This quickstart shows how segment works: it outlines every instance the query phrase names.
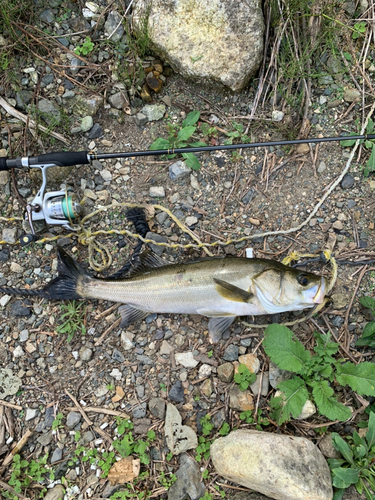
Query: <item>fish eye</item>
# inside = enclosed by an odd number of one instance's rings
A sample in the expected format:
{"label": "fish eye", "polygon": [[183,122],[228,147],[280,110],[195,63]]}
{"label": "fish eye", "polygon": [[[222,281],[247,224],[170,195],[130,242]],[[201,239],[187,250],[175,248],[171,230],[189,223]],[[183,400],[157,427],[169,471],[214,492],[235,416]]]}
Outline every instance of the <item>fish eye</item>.
{"label": "fish eye", "polygon": [[303,286],[307,286],[309,284],[309,280],[308,276],[304,274],[300,274],[298,277],[298,282]]}

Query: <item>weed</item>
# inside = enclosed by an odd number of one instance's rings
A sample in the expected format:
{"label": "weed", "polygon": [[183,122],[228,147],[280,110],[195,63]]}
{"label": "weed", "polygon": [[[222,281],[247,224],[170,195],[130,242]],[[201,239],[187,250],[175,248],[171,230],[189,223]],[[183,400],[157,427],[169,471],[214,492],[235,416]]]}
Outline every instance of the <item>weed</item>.
{"label": "weed", "polygon": [[250,372],[249,368],[245,365],[241,363],[238,368],[238,372],[234,376],[234,381],[238,384],[241,391],[243,391],[247,390],[250,385],[256,380],[256,376],[254,373]]}
{"label": "weed", "polygon": [[346,489],[351,485],[355,485],[357,491],[360,495],[364,492],[366,496],[367,500],[373,500],[375,491],[375,469],[374,465],[375,455],[375,413],[371,412],[368,423],[368,430],[365,437],[361,438],[356,431],[353,436],[348,437],[349,444],[336,433],[332,433],[332,441],[333,445],[342,455],[343,459],[328,459],[329,466],[331,470],[333,487],[337,488],[334,497],[335,500],[341,500]]}
{"label": "weed", "polygon": [[213,356],[213,350],[211,350],[207,352],[207,357],[210,358]]}
{"label": "weed", "polygon": [[[195,132],[197,127],[193,126],[199,121],[200,111],[191,111],[186,117],[182,124],[182,128],[174,124],[168,124],[167,128],[168,132],[168,139],[158,138],[150,145],[150,150],[171,150],[172,153],[167,155],[168,158],[173,158],[177,156],[173,153],[173,149],[181,149],[187,147],[197,147],[206,146],[206,143],[200,141],[192,143],[189,140]],[[196,156],[192,153],[182,153],[182,156],[189,167],[195,170],[200,169],[200,164]]]}
{"label": "weed", "polygon": [[166,454],[166,460],[169,461],[173,458],[173,454],[174,453],[170,452]]}
{"label": "weed", "polygon": [[167,392],[166,384],[162,382],[160,382],[160,387],[163,392]]}
{"label": "weed", "polygon": [[230,145],[234,143],[235,142],[243,143],[250,142],[250,137],[244,133],[244,126],[241,124],[236,122],[232,122],[232,125],[235,131],[227,132],[228,137],[224,142],[225,145]]}
{"label": "weed", "polygon": [[112,384],[107,384],[106,388],[110,391],[115,390],[115,386]]}
{"label": "weed", "polygon": [[202,477],[203,479],[207,479],[209,475],[209,472],[206,468],[202,473]]}
{"label": "weed", "polygon": [[230,425],[226,422],[225,421],[219,431],[219,433],[221,436],[225,436],[229,434],[230,430]]}
{"label": "weed", "polygon": [[282,369],[287,370],[299,375],[278,384],[277,388],[282,391],[283,395],[272,399],[270,404],[274,411],[273,415],[279,425],[293,418],[297,418],[301,413],[304,405],[309,397],[314,400],[320,413],[331,420],[345,421],[352,415],[349,408],[338,402],[334,395],[334,391],[331,385],[334,381],[343,386],[349,385],[351,389],[361,395],[375,396],[375,364],[368,362],[363,362],[357,365],[341,360],[336,360],[333,356],[337,353],[339,344],[330,341],[330,334],[315,333],[316,344],[314,348],[315,354],[311,355],[294,336],[293,332],[283,325],[271,324],[265,331],[264,348],[270,359]]}
{"label": "weed", "polygon": [[81,433],[78,431],[76,431],[74,435],[74,441],[77,442],[81,439]]}
{"label": "weed", "polygon": [[[372,349],[375,345],[375,320],[374,320],[367,323],[362,333],[362,336],[356,341],[356,346],[370,346]],[[358,300],[364,307],[370,309],[375,318],[375,299],[365,296],[367,297],[362,297]]]}
{"label": "weed", "polygon": [[196,454],[195,458],[197,462],[201,462],[203,458],[207,461],[210,456],[210,448],[212,441],[208,440],[202,436],[201,435],[198,439],[198,445],[196,449]]}
{"label": "weed", "polygon": [[[30,461],[21,459],[20,455],[16,454],[13,458],[11,469],[11,476],[7,483],[13,487],[18,496],[12,494],[10,492],[2,490],[3,497],[12,500],[18,500],[18,497],[21,497],[21,493],[33,482],[40,482],[46,479],[54,480],[54,473],[46,467],[48,454],[38,460],[32,460]],[[42,498],[47,490],[43,487],[39,492],[38,497]]]}
{"label": "weed", "polygon": [[208,436],[214,428],[214,426],[211,422],[211,416],[209,415],[205,415],[205,416],[201,418],[200,423],[202,426],[202,431],[203,435]]}
{"label": "weed", "polygon": [[76,333],[86,334],[86,328],[84,324],[85,309],[86,307],[82,301],[82,303],[78,303],[74,300],[61,306],[63,313],[60,318],[64,322],[55,330],[59,333],[65,333],[68,335],[67,342],[71,341]]}
{"label": "weed", "polygon": [[167,475],[162,471],[160,474],[160,475],[158,480],[161,485],[167,490],[175,483],[177,479],[176,475],[169,473],[167,474],[171,477],[167,478]]}
{"label": "weed", "polygon": [[366,23],[363,21],[354,24],[354,30],[352,34],[352,37],[354,40],[364,35],[366,31]]}
{"label": "weed", "polygon": [[63,415],[60,411],[56,416],[52,423],[52,430],[57,430],[57,429],[62,427],[62,423]]}
{"label": "weed", "polygon": [[[375,151],[374,144],[375,146],[375,141],[366,139],[367,140],[360,140],[360,144],[364,143],[365,148],[371,152],[370,156],[366,163],[364,170],[364,177],[368,177],[370,173],[375,171]],[[370,118],[367,125],[366,129],[365,134],[372,134],[374,130],[374,121]],[[353,146],[356,142],[356,140],[347,138],[349,140],[340,141],[341,147],[349,147]],[[357,128],[359,125],[358,119],[355,121]],[[357,135],[357,133],[353,132],[348,135]]]}
{"label": "weed", "polygon": [[263,417],[262,412],[263,414],[262,409],[258,408],[257,413],[257,418],[254,417],[253,414],[252,410],[247,410],[243,412],[241,412],[239,416],[241,420],[245,422],[247,424],[252,424],[256,423],[256,424],[255,428],[260,431],[264,430],[263,429],[262,426],[266,426],[270,425],[270,423],[267,418]]}
{"label": "weed", "polygon": [[85,39],[85,40],[82,45],[75,48],[74,52],[78,55],[86,56],[87,55],[94,50],[94,45],[89,36],[88,35]]}

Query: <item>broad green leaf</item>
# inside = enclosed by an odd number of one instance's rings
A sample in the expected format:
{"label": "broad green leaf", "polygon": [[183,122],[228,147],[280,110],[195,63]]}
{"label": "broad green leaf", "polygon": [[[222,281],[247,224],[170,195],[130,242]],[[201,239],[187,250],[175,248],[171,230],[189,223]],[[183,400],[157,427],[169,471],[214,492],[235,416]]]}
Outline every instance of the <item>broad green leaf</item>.
{"label": "broad green leaf", "polygon": [[356,392],[361,395],[371,396],[375,396],[375,363],[363,362],[355,366],[352,362],[348,362],[342,365],[337,365],[337,369],[336,378],[338,383],[343,386],[348,385]]}
{"label": "broad green leaf", "polygon": [[366,434],[366,440],[369,450],[371,450],[371,449],[375,443],[375,413],[371,412],[369,416],[368,426],[368,430]]}
{"label": "broad green leaf", "polygon": [[342,439],[337,433],[333,433],[331,434],[332,438],[332,443],[336,450],[340,452],[346,460],[348,462],[353,466],[355,465],[353,458],[353,454],[347,442]]}
{"label": "broad green leaf", "polygon": [[352,58],[351,54],[347,52],[343,52],[343,54],[347,61],[348,59],[349,63],[352,59]]}
{"label": "broad green leaf", "polygon": [[362,338],[370,337],[371,336],[375,334],[375,321],[370,321],[372,322],[367,323],[362,333]]}
{"label": "broad green leaf", "polygon": [[330,469],[338,468],[345,463],[346,463],[346,460],[342,459],[334,459],[328,458],[327,461],[329,464]]}
{"label": "broad green leaf", "polygon": [[371,172],[372,171],[375,170],[375,148],[372,148],[371,154],[369,159],[366,163],[367,168],[369,168]]}
{"label": "broad green leaf", "polygon": [[[340,145],[343,147],[350,147],[354,145],[356,141],[356,140],[347,139],[347,140],[340,141]],[[357,133],[351,132],[348,136],[348,137],[352,136],[357,135]]]}
{"label": "broad green leaf", "polygon": [[194,170],[198,170],[200,169],[200,165],[199,161],[193,153],[183,153],[182,156],[185,160],[187,166]]}
{"label": "broad green leaf", "polygon": [[169,144],[168,140],[162,138],[158,138],[151,144],[150,149],[151,150],[162,150],[167,149],[169,148]]}
{"label": "broad green leaf", "polygon": [[373,143],[371,141],[367,140],[366,139],[364,143],[366,148],[367,149],[371,149],[373,147]]}
{"label": "broad green leaf", "polygon": [[305,363],[310,360],[310,355],[309,353],[298,340],[293,339],[293,332],[283,325],[273,324],[267,327],[265,331],[265,337],[263,345],[267,354],[270,358],[279,368],[297,373],[304,373],[305,369]]}
{"label": "broad green leaf", "polygon": [[359,301],[364,307],[372,310],[375,311],[375,301],[372,297],[366,296],[359,298]]}
{"label": "broad green leaf", "polygon": [[328,381],[324,380],[315,381],[310,384],[313,389],[313,396],[316,404],[320,413],[325,416],[331,420],[338,420],[343,421],[347,420],[351,417],[351,413],[350,409],[345,406],[337,401],[334,396],[334,391],[329,385]]}
{"label": "broad green leaf", "polygon": [[368,123],[366,129],[366,134],[371,134],[373,132],[374,128],[374,121],[370,118],[369,117]]}
{"label": "broad green leaf", "polygon": [[317,331],[314,335],[316,339],[317,344],[314,348],[314,351],[322,356],[327,355],[331,356],[337,353],[339,344],[331,341],[331,336],[328,332],[328,334],[322,334],[318,332]]}
{"label": "broad green leaf", "polygon": [[301,413],[304,405],[308,398],[308,392],[304,381],[299,377],[295,376],[294,378],[278,384],[278,388],[284,393],[281,399],[281,406],[278,417],[278,424],[280,425],[284,422],[290,419],[291,414],[293,418],[297,418]]}
{"label": "broad green leaf", "polygon": [[344,489],[339,489],[334,493],[333,498],[332,500],[342,500],[343,496],[345,492],[346,488],[342,488]]}
{"label": "broad green leaf", "polygon": [[354,484],[358,481],[359,477],[359,471],[358,469],[350,468],[338,468],[332,470],[333,474],[349,485]]}
{"label": "broad green leaf", "polygon": [[198,111],[191,111],[186,117],[182,124],[183,127],[186,127],[194,125],[198,121],[200,116],[200,112]]}
{"label": "broad green leaf", "polygon": [[375,347],[375,339],[372,337],[362,337],[358,339],[355,345],[358,346],[366,346]]}
{"label": "broad green leaf", "polygon": [[367,446],[366,446],[362,444],[361,445],[356,447],[355,450],[355,454],[357,459],[361,459],[365,457],[368,451]]}
{"label": "broad green leaf", "polygon": [[188,126],[183,128],[178,132],[177,138],[177,142],[185,141],[192,136],[196,129],[197,128],[192,126]]}
{"label": "broad green leaf", "polygon": [[347,483],[337,476],[333,475],[332,480],[332,485],[336,488],[341,488],[339,489],[345,488],[345,489],[349,487],[350,486],[350,482],[349,484]]}

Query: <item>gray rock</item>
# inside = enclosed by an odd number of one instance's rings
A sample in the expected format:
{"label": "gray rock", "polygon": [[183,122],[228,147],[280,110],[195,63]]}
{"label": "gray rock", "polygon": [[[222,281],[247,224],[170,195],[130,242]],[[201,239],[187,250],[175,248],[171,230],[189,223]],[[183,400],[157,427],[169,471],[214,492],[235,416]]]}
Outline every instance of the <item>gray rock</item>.
{"label": "gray rock", "polygon": [[177,380],[172,386],[169,392],[168,397],[171,401],[179,403],[180,402],[184,402],[184,389],[182,385],[180,380]]}
{"label": "gray rock", "polygon": [[21,346],[17,346],[14,350],[13,352],[13,356],[15,359],[20,358],[24,356],[25,356],[25,352],[23,350]]}
{"label": "gray rock", "polygon": [[211,421],[215,428],[216,429],[220,429],[222,425],[225,421],[226,417],[225,416],[225,412],[224,408],[222,408],[216,413],[212,416]]}
{"label": "gray rock", "polygon": [[18,230],[15,228],[4,228],[2,232],[2,239],[5,241],[9,243],[16,243],[17,241],[17,236]]}
{"label": "gray rock", "polygon": [[176,482],[171,486],[168,492],[168,500],[183,500],[187,499],[193,500],[197,500],[204,496],[205,492],[205,487],[201,479],[201,473],[198,464],[186,454],[182,454],[180,460],[180,467],[175,474],[177,478]]}
{"label": "gray rock", "polygon": [[11,305],[11,308],[10,315],[14,317],[21,317],[25,316],[26,317],[31,316],[31,309],[32,305],[30,301],[26,299],[22,300],[18,300]]}
{"label": "gray rock", "polygon": [[52,439],[52,431],[48,431],[47,433],[41,435],[37,440],[37,442],[43,446],[47,446],[51,443]]}
{"label": "gray rock", "polygon": [[34,419],[38,414],[39,413],[37,409],[35,409],[27,408],[26,411],[25,417],[25,421],[29,421]]}
{"label": "gray rock", "polygon": [[164,198],[165,196],[165,192],[164,187],[160,186],[152,186],[149,191],[150,197],[151,197],[158,198],[156,197]]}
{"label": "gray rock", "polygon": [[82,417],[80,413],[72,411],[67,415],[67,419],[66,424],[69,429],[73,429],[81,420]]}
{"label": "gray rock", "polygon": [[[259,373],[256,376],[256,380],[252,385],[251,383],[250,388],[254,395],[258,395],[260,391],[262,396],[267,396],[269,387],[269,376],[268,372],[263,372],[263,375]],[[260,380],[262,377],[262,381],[261,390],[260,389]]]}
{"label": "gray rock", "polygon": [[138,112],[133,118],[137,126],[141,127],[145,125],[148,121],[147,117],[142,113],[140,112]]}
{"label": "gray rock", "polygon": [[54,409],[51,405],[51,407],[46,408],[44,422],[44,427],[47,428],[51,428],[54,420],[55,419],[54,414]]}
{"label": "gray rock", "polygon": [[97,123],[95,123],[91,129],[88,135],[88,138],[91,139],[99,138],[103,136],[104,134],[104,132],[101,126]]}
{"label": "gray rock", "polygon": [[10,395],[16,394],[20,387],[22,383],[21,379],[15,375],[13,373],[10,369],[0,368],[0,399],[3,399]]}
{"label": "gray rock", "polygon": [[341,453],[334,448],[332,441],[332,435],[331,433],[327,433],[319,443],[318,446],[323,455],[327,458],[332,458],[341,459],[342,457]]}
{"label": "gray rock", "polygon": [[[159,224],[163,224],[166,220],[168,217],[167,213],[163,212],[159,212],[161,213],[156,214],[155,218]],[[1,252],[0,251],[0,256],[1,256]],[[1,257],[0,258],[1,261]]]}
{"label": "gray rock", "polygon": [[350,174],[348,172],[343,178],[340,185],[342,189],[349,189],[353,187],[355,183],[355,181],[354,177]]}
{"label": "gray rock", "polygon": [[53,453],[51,457],[51,464],[53,464],[60,461],[62,458],[62,450],[60,448],[56,448]]}
{"label": "gray rock", "polygon": [[87,116],[81,119],[80,129],[82,132],[86,132],[90,130],[93,126],[93,119],[91,116]]}
{"label": "gray rock", "polygon": [[165,431],[166,442],[169,449],[175,456],[190,449],[195,449],[198,445],[198,440],[195,431],[190,427],[186,425],[182,425],[182,418],[179,412],[175,406],[168,403],[165,420]]}
{"label": "gray rock", "polygon": [[187,177],[190,175],[191,171],[190,167],[187,166],[185,162],[184,162],[180,160],[172,164],[169,168],[169,177],[174,181],[182,179]]}
{"label": "gray rock", "polygon": [[125,91],[121,91],[111,95],[108,97],[108,101],[111,105],[113,107],[119,110],[123,109],[123,108],[127,103],[128,105],[128,99]]}
{"label": "gray rock", "polygon": [[149,409],[152,415],[159,419],[164,419],[166,407],[166,404],[164,400],[160,398],[151,398],[149,402]]}
{"label": "gray rock", "polygon": [[235,0],[213,0],[209,2],[174,0],[172,9],[170,0],[154,0],[147,11],[148,0],[139,0],[133,10],[132,20],[137,28],[142,29],[146,11],[148,15],[150,45],[155,53],[168,62],[176,72],[187,78],[194,78],[200,81],[220,83],[237,92],[244,88],[259,68],[263,55],[263,44],[264,22],[260,1],[242,2]]}
{"label": "gray rock", "polygon": [[95,438],[92,432],[91,431],[87,431],[85,432],[84,432],[80,440],[79,439],[79,444],[85,446],[92,442],[94,439]]}
{"label": "gray rock", "polygon": [[142,113],[146,116],[148,121],[156,121],[162,119],[166,111],[166,106],[163,104],[148,104],[150,105],[146,105],[141,109],[141,113]]}
{"label": "gray rock", "polygon": [[223,358],[225,361],[234,361],[238,360],[239,347],[236,345],[231,344],[225,349],[224,353]]}
{"label": "gray rock", "polygon": [[41,81],[41,86],[42,88],[54,82],[54,78],[53,74],[48,74],[44,76],[43,77]]}
{"label": "gray rock", "polygon": [[10,255],[10,253],[8,249],[4,249],[0,251],[0,262],[5,262],[9,259]]}
{"label": "gray rock", "polygon": [[123,35],[124,35],[123,18],[117,11],[111,11],[108,16],[104,26],[105,32],[109,35],[111,42],[119,42]]}
{"label": "gray rock", "polygon": [[[146,239],[150,239],[154,241],[159,243],[160,242],[165,243],[168,241],[167,238],[158,234],[150,232],[149,231],[146,235]],[[150,247],[153,252],[160,256],[164,251],[166,247],[157,245],[149,244]]]}
{"label": "gray rock", "polygon": [[125,361],[125,357],[124,356],[118,349],[114,349],[112,355],[112,359],[114,359],[116,361],[121,363]]}
{"label": "gray rock", "polygon": [[132,410],[132,414],[134,418],[143,418],[146,416],[147,404],[148,403],[141,403],[141,404],[137,406]]}
{"label": "gray rock", "polygon": [[250,203],[255,197],[257,193],[255,189],[254,188],[250,188],[250,189],[245,195],[242,199],[242,202],[246,204]]}
{"label": "gray rock", "polygon": [[31,103],[33,96],[33,92],[25,90],[21,90],[16,93],[16,105],[17,109],[24,110],[25,110],[27,105]]}
{"label": "gray rock", "polygon": [[63,500],[64,498],[64,493],[65,491],[63,486],[61,485],[57,485],[48,491],[44,497],[44,500]]}
{"label": "gray rock", "polygon": [[94,95],[90,96],[76,95],[72,107],[75,114],[83,117],[88,115],[93,116],[95,115],[103,104],[104,100],[103,96]]}
{"label": "gray rock", "polygon": [[330,55],[327,61],[327,68],[329,72],[331,75],[335,75],[343,72],[343,68],[341,63],[339,59],[332,55]]}
{"label": "gray rock", "polygon": [[76,58],[78,57],[73,57],[71,60],[70,64],[71,66],[70,70],[73,75],[76,75],[79,71],[82,66],[85,66],[85,64],[83,60]]}
{"label": "gray rock", "polygon": [[330,471],[326,461],[320,451],[312,442],[305,438],[248,430],[236,430],[225,437],[217,439],[211,446],[211,456],[213,464],[217,473],[229,480],[276,499],[283,500],[331,500],[333,495]]}
{"label": "gray rock", "polygon": [[90,361],[92,357],[93,352],[92,349],[86,347],[82,347],[79,351],[79,355],[82,361]]}
{"label": "gray rock", "polygon": [[269,367],[269,382],[271,386],[271,387],[276,388],[278,384],[285,381],[290,379],[290,378],[295,375],[293,373],[286,370],[281,370],[276,364],[271,361],[270,360]]}
{"label": "gray rock", "polygon": [[51,24],[54,22],[55,18],[55,16],[51,9],[48,8],[44,10],[39,14],[39,19],[45,23],[47,24]]}
{"label": "gray rock", "polygon": [[361,98],[361,93],[356,89],[347,89],[344,93],[344,95],[343,96],[345,101],[351,103],[357,101],[359,101]]}
{"label": "gray rock", "polygon": [[59,109],[52,102],[45,99],[43,99],[38,102],[37,108],[40,113],[40,117],[49,125],[55,124],[59,124],[61,121],[61,117]]}

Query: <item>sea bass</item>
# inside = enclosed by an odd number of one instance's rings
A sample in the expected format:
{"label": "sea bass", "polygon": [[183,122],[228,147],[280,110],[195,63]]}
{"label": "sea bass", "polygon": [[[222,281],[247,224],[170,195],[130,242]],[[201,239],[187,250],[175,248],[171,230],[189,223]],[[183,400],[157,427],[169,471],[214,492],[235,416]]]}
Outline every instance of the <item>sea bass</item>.
{"label": "sea bass", "polygon": [[231,257],[206,258],[186,264],[170,264],[151,252],[147,251],[141,254],[131,273],[124,279],[113,279],[97,278],[90,275],[82,268],[62,249],[58,247],[58,276],[40,290],[33,290],[0,288],[1,292],[14,294],[31,295],[60,300],[71,299],[101,299],[123,303],[119,308],[122,319],[121,327],[125,327],[132,323],[142,319],[151,313],[199,314],[210,318],[208,326],[211,341],[216,343],[237,316],[273,314],[310,308],[324,300],[327,287],[326,278],[286,266],[276,261],[264,259]]}

